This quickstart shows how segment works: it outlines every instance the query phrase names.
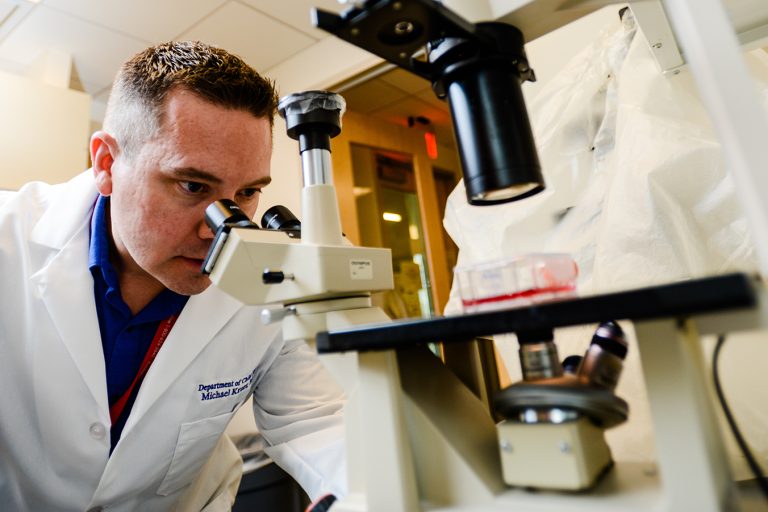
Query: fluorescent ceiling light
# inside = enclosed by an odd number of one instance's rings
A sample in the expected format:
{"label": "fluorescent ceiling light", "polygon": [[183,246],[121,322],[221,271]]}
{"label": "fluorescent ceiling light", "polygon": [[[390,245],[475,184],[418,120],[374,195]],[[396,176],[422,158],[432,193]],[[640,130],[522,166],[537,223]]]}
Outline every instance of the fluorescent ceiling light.
{"label": "fluorescent ceiling light", "polygon": [[382,216],[385,221],[394,222],[401,222],[402,220],[402,216],[396,213],[386,212],[384,212]]}

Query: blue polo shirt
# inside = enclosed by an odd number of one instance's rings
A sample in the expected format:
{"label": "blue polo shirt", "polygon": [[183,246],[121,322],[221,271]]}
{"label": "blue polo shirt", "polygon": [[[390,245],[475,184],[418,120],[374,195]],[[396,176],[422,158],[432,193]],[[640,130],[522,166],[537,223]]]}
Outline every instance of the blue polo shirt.
{"label": "blue polo shirt", "polygon": [[[89,257],[89,268],[94,280],[94,292],[105,362],[109,405],[111,406],[127,391],[138,372],[143,359],[161,321],[173,315],[178,315],[189,298],[166,289],[134,316],[121,296],[117,274],[109,259],[111,240],[108,229],[108,197],[100,196],[97,200],[92,218]],[[140,387],[140,381],[135,387],[120,417],[111,427],[111,450],[116,446]]]}

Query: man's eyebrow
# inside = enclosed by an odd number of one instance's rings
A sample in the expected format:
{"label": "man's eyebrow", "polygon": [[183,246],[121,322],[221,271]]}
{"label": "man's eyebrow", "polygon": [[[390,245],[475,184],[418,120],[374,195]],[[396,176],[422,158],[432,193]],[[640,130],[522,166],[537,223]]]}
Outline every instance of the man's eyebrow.
{"label": "man's eyebrow", "polygon": [[217,176],[209,172],[195,168],[185,167],[183,168],[174,168],[171,172],[175,178],[181,178],[196,181],[203,181],[218,184],[222,183],[222,180]]}
{"label": "man's eyebrow", "polygon": [[[216,184],[220,184],[224,181],[214,174],[200,169],[194,168],[186,167],[184,168],[176,168],[172,170],[172,174],[176,177],[193,181],[202,181]],[[272,179],[270,176],[265,176],[245,185],[241,188],[246,188],[263,187],[271,183]]]}
{"label": "man's eyebrow", "polygon": [[250,183],[244,187],[242,188],[249,188],[264,187],[270,184],[272,180],[271,176],[266,176],[254,181]]}

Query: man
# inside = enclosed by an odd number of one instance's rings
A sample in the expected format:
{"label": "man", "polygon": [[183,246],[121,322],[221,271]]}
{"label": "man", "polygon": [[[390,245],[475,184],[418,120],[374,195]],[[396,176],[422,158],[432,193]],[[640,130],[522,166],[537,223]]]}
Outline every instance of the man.
{"label": "man", "polygon": [[213,235],[204,223],[204,208],[216,199],[230,198],[253,217],[262,189],[270,182],[271,129],[277,99],[273,86],[233,54],[196,42],[166,43],[137,54],[122,67],[113,85],[103,129],[91,138],[92,169],[59,186],[32,183],[0,201],[0,481],[2,510],[166,510],[180,508],[228,509],[233,501],[232,468],[222,433],[235,411],[252,393],[257,424],[270,447],[266,451],[298,480],[311,496],[343,492],[344,464],[341,391],[305,344],[282,341],[278,327],[261,326],[256,308],[246,307],[216,289],[199,270]]}

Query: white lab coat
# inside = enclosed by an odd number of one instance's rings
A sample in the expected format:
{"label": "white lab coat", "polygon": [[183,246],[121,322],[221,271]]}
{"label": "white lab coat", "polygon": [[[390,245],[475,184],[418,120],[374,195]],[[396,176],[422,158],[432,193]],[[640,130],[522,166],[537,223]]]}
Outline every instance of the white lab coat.
{"label": "white lab coat", "polygon": [[[109,417],[104,360],[88,262],[90,216],[97,194],[90,171],[62,185],[29,184],[16,193],[0,193],[0,509],[78,511],[94,508],[152,511],[174,509],[209,456],[235,411],[253,390],[255,419],[269,445],[268,454],[291,473],[312,496],[325,492],[343,493],[344,475],[342,393],[305,343],[282,342],[278,326],[262,326],[256,308],[244,306],[212,286],[205,293],[191,297],[145,378],[118,445],[109,457]],[[203,400],[202,385],[227,396]]]}

